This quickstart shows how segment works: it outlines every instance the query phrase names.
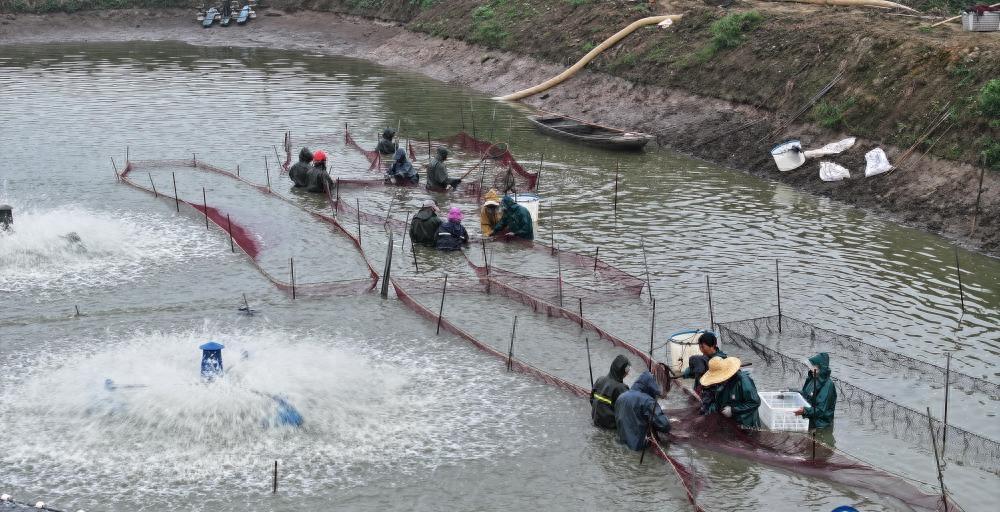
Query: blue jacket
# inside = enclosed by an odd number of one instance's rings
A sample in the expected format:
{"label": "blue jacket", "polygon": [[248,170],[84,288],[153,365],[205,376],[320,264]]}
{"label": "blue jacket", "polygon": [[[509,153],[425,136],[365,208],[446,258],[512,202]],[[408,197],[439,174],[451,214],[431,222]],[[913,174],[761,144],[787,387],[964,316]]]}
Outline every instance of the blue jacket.
{"label": "blue jacket", "polygon": [[440,225],[437,229],[436,234],[436,249],[451,251],[461,249],[463,244],[468,243],[469,239],[469,235],[463,225],[459,222],[453,222],[449,220]]}
{"label": "blue jacket", "polygon": [[670,432],[669,420],[660,407],[655,398],[660,395],[660,388],[653,375],[646,370],[638,378],[632,386],[630,390],[620,395],[614,403],[615,419],[619,441],[635,451],[643,450],[646,446],[646,438],[651,423],[655,430],[662,432]]}

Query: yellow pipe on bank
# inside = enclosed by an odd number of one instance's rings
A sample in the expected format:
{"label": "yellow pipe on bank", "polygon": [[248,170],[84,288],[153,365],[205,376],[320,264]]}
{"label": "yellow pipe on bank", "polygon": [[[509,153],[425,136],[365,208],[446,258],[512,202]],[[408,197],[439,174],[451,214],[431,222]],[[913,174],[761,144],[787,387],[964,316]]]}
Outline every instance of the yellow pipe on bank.
{"label": "yellow pipe on bank", "polygon": [[766,0],[771,1],[797,3],[803,3],[819,5],[841,6],[864,7],[870,7],[892,9],[901,9],[913,12],[919,12],[914,9],[901,4],[885,0]]}
{"label": "yellow pipe on bank", "polygon": [[606,49],[614,45],[637,29],[649,25],[662,23],[668,20],[675,22],[680,19],[682,15],[660,15],[641,19],[636,21],[614,34],[589,52],[569,68],[540,84],[517,92],[496,98],[502,100],[514,101],[543,92],[573,76]]}

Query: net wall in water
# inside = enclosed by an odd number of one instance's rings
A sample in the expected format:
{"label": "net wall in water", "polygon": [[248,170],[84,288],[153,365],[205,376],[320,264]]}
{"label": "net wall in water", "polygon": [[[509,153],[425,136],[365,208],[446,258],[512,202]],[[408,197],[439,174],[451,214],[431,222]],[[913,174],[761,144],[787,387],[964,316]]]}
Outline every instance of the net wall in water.
{"label": "net wall in water", "polygon": [[[871,425],[891,433],[898,438],[910,440],[923,446],[931,445],[927,414],[901,404],[840,379],[832,378],[837,390],[839,410],[846,410]],[[805,337],[815,332],[817,336],[832,337],[837,335],[814,327],[807,323],[784,316],[770,316],[717,324],[722,342],[735,345],[752,352],[768,366],[804,379],[808,369],[805,363],[796,358],[783,354],[758,339],[765,333],[770,334],[778,332],[780,322],[782,332],[789,331]],[[995,473],[1000,473],[1000,443],[952,425],[945,427],[939,419],[930,418],[937,435],[947,428],[947,441],[943,455],[947,459],[974,466]],[[890,356],[882,358],[881,362],[891,368],[894,364],[907,365],[920,362],[904,356],[894,357]],[[852,347],[861,342],[846,336],[839,343],[846,347]],[[929,363],[921,363],[933,367]]]}

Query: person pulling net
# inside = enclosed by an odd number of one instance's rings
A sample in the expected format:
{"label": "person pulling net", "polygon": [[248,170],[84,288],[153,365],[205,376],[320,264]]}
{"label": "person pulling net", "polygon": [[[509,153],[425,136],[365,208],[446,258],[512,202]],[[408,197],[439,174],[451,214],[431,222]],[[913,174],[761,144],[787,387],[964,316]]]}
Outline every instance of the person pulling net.
{"label": "person pulling net", "polygon": [[303,147],[300,151],[298,161],[289,168],[288,175],[296,188],[303,188],[308,186],[308,175],[311,168],[311,163],[313,160],[313,154],[307,147]]}
{"label": "person pulling net", "polygon": [[385,176],[385,182],[395,185],[415,185],[419,183],[420,177],[407,157],[405,148],[397,148],[394,155],[394,159]]}
{"label": "person pulling net", "polygon": [[436,151],[436,157],[431,159],[427,166],[427,181],[426,188],[431,191],[446,191],[450,188],[454,191],[462,181],[460,178],[449,178],[448,169],[445,162],[448,158],[449,152],[447,148],[439,146]]}
{"label": "person pulling net", "polygon": [[394,140],[396,133],[396,131],[390,128],[383,129],[383,131],[377,143],[376,150],[379,154],[387,156],[395,154],[399,146]]}
{"label": "person pulling net", "polygon": [[317,150],[313,155],[313,164],[307,174],[307,191],[313,193],[325,193],[332,188],[333,182],[328,173],[326,165],[327,161],[327,157],[325,152],[321,150]]}

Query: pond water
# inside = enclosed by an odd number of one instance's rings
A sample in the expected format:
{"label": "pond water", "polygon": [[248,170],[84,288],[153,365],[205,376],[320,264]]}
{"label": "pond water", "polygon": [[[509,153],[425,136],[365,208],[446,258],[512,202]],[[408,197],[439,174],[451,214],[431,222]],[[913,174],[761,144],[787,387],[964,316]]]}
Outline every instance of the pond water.
{"label": "pond water", "polygon": [[[424,161],[427,135],[437,141],[475,124],[479,137],[505,141],[531,172],[541,167],[539,239],[604,261],[650,282],[657,309],[654,336],[658,345],[671,333],[710,324],[704,277],[710,276],[716,322],[776,314],[775,259],[779,260],[782,313],[938,365],[951,352],[954,370],[994,382],[1000,381],[1000,261],[960,250],[965,313],[960,305],[954,247],[945,240],[824,199],[653,147],[635,155],[592,150],[541,136],[524,120],[524,107],[494,102],[467,90],[357,60],[259,49],[224,49],[158,44],[7,46],[0,53],[0,91],[5,109],[0,131],[0,202],[14,205],[15,232],[0,237],[0,492],[73,510],[217,510],[326,508],[365,510],[512,509],[523,505],[553,510],[690,506],[671,468],[656,458],[640,459],[591,426],[587,402],[516,373],[418,316],[397,300],[366,294],[292,299],[270,284],[218,229],[206,230],[202,216],[116,182],[112,168],[131,160],[198,158],[273,188],[307,210],[324,211],[323,200],[291,191],[290,181],[276,172],[274,148],[288,129],[294,142],[330,153],[332,173],[340,177],[371,178],[365,158],[342,142],[345,122],[362,145],[371,147],[382,128],[397,125]],[[496,349],[506,351],[515,314],[518,318],[516,354],[531,364],[578,384],[587,385],[586,337],[598,376],[620,352],[569,321],[544,317],[512,299],[477,292],[465,259],[405,245],[393,258],[393,275],[416,280],[414,298],[433,310],[445,271],[451,281],[444,314]],[[367,278],[367,267],[348,239],[302,210],[230,180],[181,167],[134,175],[168,192],[175,176],[181,198],[221,208],[258,236],[260,269],[284,280],[292,256],[300,284]],[[845,503],[867,510],[899,510],[889,498],[677,444],[669,450],[708,481],[699,502],[713,511],[750,506],[779,510],[828,510]],[[846,413],[838,416],[837,447],[877,466],[930,485],[935,480],[932,452]],[[607,292],[586,297],[586,318],[641,347],[650,337],[650,299]],[[832,352],[835,375],[918,410],[942,411],[943,391],[894,376],[892,368],[846,366],[840,374]],[[495,267],[550,280],[563,271],[567,282],[594,289],[615,288],[571,264],[502,244],[489,250]],[[427,195],[422,190],[344,189],[341,196],[365,211],[403,221]],[[966,510],[983,510],[1000,498],[993,473],[949,464],[945,481]],[[950,422],[996,440],[1000,397],[958,394]],[[200,385],[198,345],[210,339],[226,344],[227,378],[216,386]],[[307,420],[301,429],[268,428],[277,395],[298,406]],[[362,246],[380,271],[387,248],[383,226],[362,222]],[[799,385],[755,366],[760,389]],[[479,233],[471,199],[458,197],[471,233]],[[473,165],[473,156],[456,152],[452,171]],[[273,463],[279,462],[279,493],[271,495]],[[257,316],[239,314],[244,294]],[[468,256],[481,264],[481,250],[473,245]],[[614,211],[615,169],[621,170]],[[66,237],[77,232],[83,248]],[[108,377],[121,389],[107,391]]]}

